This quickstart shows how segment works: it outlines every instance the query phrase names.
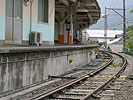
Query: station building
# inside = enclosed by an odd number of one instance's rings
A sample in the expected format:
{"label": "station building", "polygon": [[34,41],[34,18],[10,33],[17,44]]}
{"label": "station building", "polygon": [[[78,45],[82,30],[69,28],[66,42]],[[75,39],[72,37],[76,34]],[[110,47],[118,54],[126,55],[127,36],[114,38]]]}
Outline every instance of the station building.
{"label": "station building", "polygon": [[0,7],[3,9],[0,9],[0,45],[5,45],[9,44],[18,45],[29,45],[30,39],[31,38],[33,39],[31,40],[36,40],[34,36],[30,36],[31,33],[40,33],[39,42],[42,45],[54,45],[55,43],[59,43],[63,44],[65,43],[72,44],[73,42],[73,36],[77,34],[78,31],[80,33],[79,38],[80,41],[82,41],[81,31],[85,28],[87,28],[92,25],[96,23],[100,16],[100,9],[98,4],[96,0],[45,0],[0,0]]}
{"label": "station building", "polygon": [[42,33],[42,36],[41,36],[43,43],[48,44],[54,44],[54,23],[55,5],[55,0],[0,0],[0,8],[1,6],[0,13],[0,44],[21,44],[28,44],[29,42],[29,34],[32,32],[38,32]]}
{"label": "station building", "polygon": [[[99,47],[98,45],[69,45],[63,46],[61,45],[51,46],[48,45],[60,44],[73,44],[73,36],[79,34],[79,40],[82,41],[82,30],[96,23],[100,16],[100,9],[98,4],[96,0],[0,0],[0,46],[1,44],[0,51],[0,74],[1,72],[0,81],[0,97],[6,97],[4,96],[26,89],[31,88],[38,85],[43,83],[47,80],[49,76],[56,76],[61,75],[70,70],[87,65],[95,59],[97,51]],[[49,46],[42,46],[38,47],[34,46],[30,47],[28,45],[35,42],[36,44],[41,43],[41,45],[47,45]],[[12,45],[9,47],[5,47],[5,45]],[[15,47],[17,45],[20,47]],[[5,98],[1,100],[6,100]]]}

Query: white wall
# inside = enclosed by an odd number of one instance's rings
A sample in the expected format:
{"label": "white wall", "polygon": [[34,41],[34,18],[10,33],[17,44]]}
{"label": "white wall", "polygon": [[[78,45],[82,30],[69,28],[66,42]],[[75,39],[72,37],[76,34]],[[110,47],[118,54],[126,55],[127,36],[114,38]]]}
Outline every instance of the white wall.
{"label": "white wall", "polygon": [[[52,26],[54,26],[55,18],[54,20],[55,16],[55,0],[49,0],[49,9],[48,20],[48,24]],[[32,9],[32,21],[34,22],[38,22],[38,0],[33,0]],[[29,6],[25,6],[23,3],[23,20],[26,21],[30,21],[30,4],[27,5]]]}
{"label": "white wall", "polygon": [[0,0],[0,17],[5,17],[5,7],[6,3],[5,5],[6,1],[7,0]]}

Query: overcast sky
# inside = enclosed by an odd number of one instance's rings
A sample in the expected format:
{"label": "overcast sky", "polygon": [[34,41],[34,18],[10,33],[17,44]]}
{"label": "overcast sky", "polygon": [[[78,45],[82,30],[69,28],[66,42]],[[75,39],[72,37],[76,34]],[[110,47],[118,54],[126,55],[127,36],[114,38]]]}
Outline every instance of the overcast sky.
{"label": "overcast sky", "polygon": [[[107,10],[108,24],[108,29],[112,29],[121,30],[122,28],[122,18],[114,12],[110,10]],[[105,10],[105,6],[108,8],[123,8],[123,0],[97,0],[99,4],[99,5],[101,8],[101,14],[104,14]],[[125,0],[126,2],[126,17],[128,21],[127,23],[127,27],[129,25],[133,25],[133,14],[129,13],[130,10],[133,9],[133,0]],[[102,18],[97,22],[98,23],[90,27],[90,29],[104,29],[104,18]],[[121,11],[118,12],[121,14],[123,14],[123,12]]]}

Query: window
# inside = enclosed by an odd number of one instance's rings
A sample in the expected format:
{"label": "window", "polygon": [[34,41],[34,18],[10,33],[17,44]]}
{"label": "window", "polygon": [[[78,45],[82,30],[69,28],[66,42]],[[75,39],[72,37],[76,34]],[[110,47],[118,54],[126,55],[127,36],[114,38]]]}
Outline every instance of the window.
{"label": "window", "polygon": [[13,5],[14,1],[15,0],[6,0],[6,17],[13,17],[13,9],[14,9],[13,7],[14,3]]}
{"label": "window", "polygon": [[14,17],[17,18],[22,19],[22,0],[14,0],[14,6],[15,12]]}
{"label": "window", "polygon": [[48,7],[48,3],[49,5],[48,0],[38,0],[38,21],[43,22],[49,23],[48,22],[48,8],[49,6]]}
{"label": "window", "polygon": [[22,0],[6,0],[6,17],[18,18],[22,18]]}

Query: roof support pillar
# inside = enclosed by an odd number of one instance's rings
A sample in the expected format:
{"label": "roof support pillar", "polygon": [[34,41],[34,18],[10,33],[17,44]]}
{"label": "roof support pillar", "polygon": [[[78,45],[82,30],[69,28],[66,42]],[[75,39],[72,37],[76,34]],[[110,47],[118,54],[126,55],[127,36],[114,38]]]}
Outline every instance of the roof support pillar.
{"label": "roof support pillar", "polygon": [[72,10],[71,1],[69,1],[68,14],[67,24],[68,22],[70,25],[70,29],[67,30],[67,42],[68,44],[72,44],[73,40],[72,41],[73,34],[73,30],[72,32],[73,28],[72,17]]}
{"label": "roof support pillar", "polygon": [[64,23],[65,22],[61,21],[59,23],[59,30],[58,39],[58,43],[64,43]]}
{"label": "roof support pillar", "polygon": [[79,38],[81,45],[82,43],[82,31],[83,30],[79,29]]}
{"label": "roof support pillar", "polygon": [[65,20],[66,20],[68,16],[65,16],[63,11],[62,13],[61,11],[61,19],[59,21],[59,28],[58,39],[58,43],[64,43],[64,34]]}

